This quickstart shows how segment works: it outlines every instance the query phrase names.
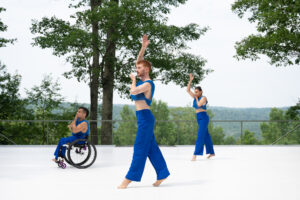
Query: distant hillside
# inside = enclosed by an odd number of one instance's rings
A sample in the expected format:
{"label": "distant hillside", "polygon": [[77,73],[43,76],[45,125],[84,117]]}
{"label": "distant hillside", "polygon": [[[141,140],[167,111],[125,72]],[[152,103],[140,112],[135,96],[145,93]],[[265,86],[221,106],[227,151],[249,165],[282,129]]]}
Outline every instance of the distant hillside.
{"label": "distant hillside", "polygon": [[[207,109],[211,110],[214,115],[213,120],[268,120],[269,118],[269,112],[270,112],[272,108],[239,108],[219,107],[215,107],[211,106]],[[115,104],[113,108],[114,109],[113,113],[114,119],[120,119],[120,113],[124,105],[119,104]],[[129,105],[129,106],[132,110],[136,110],[134,105]],[[282,108],[277,108],[280,109],[286,110],[289,108],[287,107],[280,107]],[[175,107],[168,107],[171,108],[177,108]]]}
{"label": "distant hillside", "polygon": [[[211,106],[207,109],[211,110],[214,116],[211,120],[269,120],[269,114],[272,108],[237,108],[221,107],[217,107]],[[214,122],[214,126],[220,126],[223,128],[225,135],[232,135],[236,137],[240,137],[241,129],[241,124],[238,122]],[[243,130],[247,129],[255,133],[255,135],[260,139],[260,123],[254,122],[244,122],[243,125]],[[120,104],[115,104],[113,107],[113,119],[117,120],[121,120],[120,113],[124,105]],[[135,110],[135,105],[128,105],[134,112]],[[63,106],[66,107],[70,106],[70,103],[64,103]],[[282,107],[277,109],[287,110],[289,107]],[[83,105],[89,107],[88,103]],[[176,108],[174,107],[168,107],[171,108]],[[98,117],[101,119],[101,116]],[[99,107],[100,108],[101,104]]]}
{"label": "distant hillside", "polygon": [[[214,107],[212,106],[207,109],[211,110],[214,116],[211,120],[269,120],[269,114],[272,108],[240,108],[218,107]],[[240,137],[241,129],[241,123],[237,122],[214,122],[214,126],[219,126],[223,128],[225,135],[232,135],[236,137]],[[260,138],[261,131],[260,130],[260,123],[254,122],[243,122],[243,130],[247,129],[255,133],[256,137]],[[116,104],[118,105],[114,105],[114,119],[120,119],[120,113],[122,109],[123,105]],[[135,110],[135,105],[130,105],[131,110]],[[289,107],[281,107],[280,109],[287,110]],[[169,108],[175,108],[174,106]]]}

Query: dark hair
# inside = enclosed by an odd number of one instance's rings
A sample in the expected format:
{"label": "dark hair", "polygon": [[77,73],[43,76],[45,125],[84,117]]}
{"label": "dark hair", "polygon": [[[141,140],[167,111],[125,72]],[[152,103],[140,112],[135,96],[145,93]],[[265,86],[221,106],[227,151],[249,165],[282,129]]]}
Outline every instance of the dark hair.
{"label": "dark hair", "polygon": [[89,114],[89,110],[85,107],[79,107],[78,110],[81,109],[85,112],[86,116],[84,117],[87,118]]}
{"label": "dark hair", "polygon": [[196,87],[194,88],[200,91],[202,91],[202,88],[200,86],[198,86]]}

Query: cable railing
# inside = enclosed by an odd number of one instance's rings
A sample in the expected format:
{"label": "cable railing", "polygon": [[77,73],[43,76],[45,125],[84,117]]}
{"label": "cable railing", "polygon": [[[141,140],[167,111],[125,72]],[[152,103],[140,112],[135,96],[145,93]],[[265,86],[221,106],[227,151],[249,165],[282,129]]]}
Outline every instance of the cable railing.
{"label": "cable railing", "polygon": [[[258,145],[263,144],[267,145],[284,144],[300,144],[300,120],[210,120],[209,130],[213,140],[214,144],[240,145],[253,144]],[[0,120],[0,144],[56,144],[61,137],[71,136],[71,133],[66,126],[73,120]],[[155,130],[154,130],[157,141],[161,145],[192,145],[196,143],[198,125],[196,120],[156,120]],[[112,128],[112,132],[111,136],[113,145],[122,146],[133,145],[137,127],[136,120],[87,120],[91,123],[97,123],[97,135],[93,137],[98,138],[96,143],[101,144],[101,140],[100,131],[102,122],[111,123]]]}

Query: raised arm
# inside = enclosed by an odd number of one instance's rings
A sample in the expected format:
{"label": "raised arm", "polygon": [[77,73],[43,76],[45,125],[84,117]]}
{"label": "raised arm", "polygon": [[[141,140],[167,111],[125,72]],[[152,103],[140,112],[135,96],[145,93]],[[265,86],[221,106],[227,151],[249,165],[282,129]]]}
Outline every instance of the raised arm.
{"label": "raised arm", "polygon": [[193,98],[195,98],[195,94],[190,90],[191,86],[191,84],[194,78],[191,72],[189,76],[190,76],[190,78],[189,82],[187,86],[187,90],[188,94],[191,94],[189,95]]}
{"label": "raised arm", "polygon": [[144,57],[145,51],[150,42],[148,39],[148,36],[146,35],[144,35],[142,39],[142,46],[138,55],[136,63],[137,63],[142,60],[144,60]]}

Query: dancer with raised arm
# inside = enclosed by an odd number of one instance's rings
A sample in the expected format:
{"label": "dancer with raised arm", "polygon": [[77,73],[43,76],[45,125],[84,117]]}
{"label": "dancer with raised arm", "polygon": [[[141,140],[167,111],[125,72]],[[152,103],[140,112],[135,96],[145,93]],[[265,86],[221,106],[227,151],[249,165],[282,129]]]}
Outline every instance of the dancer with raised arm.
{"label": "dancer with raised arm", "polygon": [[158,187],[170,174],[163,156],[155,139],[154,132],[155,119],[150,109],[151,102],[154,94],[155,86],[153,82],[150,78],[149,73],[151,70],[151,63],[147,61],[143,58],[145,51],[149,43],[147,35],[143,35],[142,46],[137,59],[136,66],[137,75],[141,80],[136,84],[136,78],[133,74],[129,74],[132,81],[130,92],[131,97],[135,102],[136,108],[137,126],[138,124],[136,137],[134,145],[134,149],[132,161],[130,168],[125,178],[121,184],[118,188],[123,189],[127,188],[129,184],[133,181],[141,181],[142,176],[147,158],[148,157],[152,164],[155,169],[157,175],[157,179],[152,185]]}
{"label": "dancer with raised arm", "polygon": [[196,112],[196,117],[198,125],[198,130],[197,137],[194,154],[192,158],[192,162],[196,160],[197,155],[203,155],[204,148],[204,144],[206,148],[206,154],[209,154],[208,159],[214,156],[215,156],[213,145],[211,138],[211,137],[208,131],[209,117],[206,111],[207,111],[207,107],[206,107],[208,102],[206,97],[202,95],[203,93],[202,89],[199,85],[195,88],[194,93],[190,90],[191,86],[191,84],[194,78],[192,74],[190,74],[190,78],[189,82],[187,86],[187,91],[190,96],[194,99],[193,104],[193,108],[195,108]]}

